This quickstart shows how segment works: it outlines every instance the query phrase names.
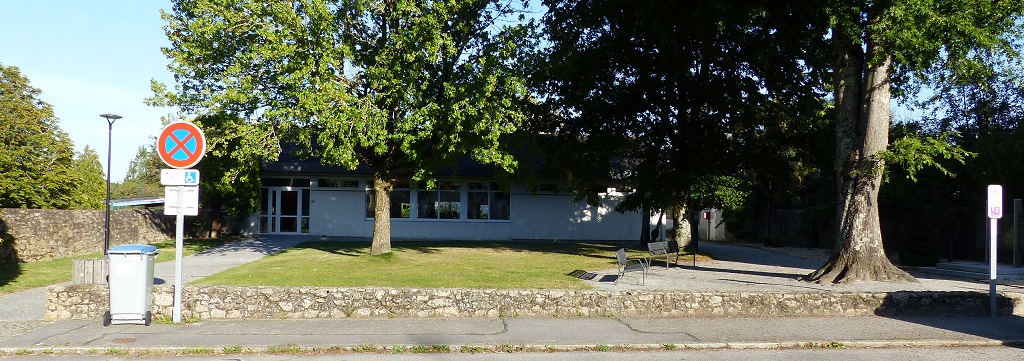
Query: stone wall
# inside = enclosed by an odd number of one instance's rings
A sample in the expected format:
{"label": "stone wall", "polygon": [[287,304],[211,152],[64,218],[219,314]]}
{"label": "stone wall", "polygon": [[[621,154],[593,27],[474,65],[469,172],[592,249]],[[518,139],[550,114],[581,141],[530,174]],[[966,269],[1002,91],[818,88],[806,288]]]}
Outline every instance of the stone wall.
{"label": "stone wall", "polygon": [[[105,214],[103,210],[59,210],[13,209],[0,209],[0,265],[14,261],[27,262],[103,251]],[[110,222],[110,246],[134,243],[148,243],[166,240],[174,237],[174,217],[163,215],[162,210],[140,209],[112,210]]]}
{"label": "stone wall", "polygon": [[[648,291],[548,290],[367,288],[186,286],[183,290],[182,315],[184,319],[299,319],[356,317],[371,318],[395,317],[410,318],[435,317],[457,318],[468,317],[684,317],[767,316],[959,315],[988,315],[989,299],[987,293],[969,292],[824,293],[818,292],[790,293]],[[109,306],[108,292],[105,285],[60,285],[48,287],[46,320],[100,319]],[[171,317],[174,288],[160,284],[153,289],[153,313],[157,316]],[[1024,315],[1024,294],[1001,294],[998,305],[1002,314]]]}

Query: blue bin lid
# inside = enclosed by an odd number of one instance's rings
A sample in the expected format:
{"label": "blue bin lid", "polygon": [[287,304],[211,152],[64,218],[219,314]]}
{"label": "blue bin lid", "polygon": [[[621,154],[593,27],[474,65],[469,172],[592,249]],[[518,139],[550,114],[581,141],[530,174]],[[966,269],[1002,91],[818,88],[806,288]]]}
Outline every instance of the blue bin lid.
{"label": "blue bin lid", "polygon": [[108,249],[108,253],[126,254],[144,254],[157,253],[157,247],[151,245],[135,244],[125,244]]}

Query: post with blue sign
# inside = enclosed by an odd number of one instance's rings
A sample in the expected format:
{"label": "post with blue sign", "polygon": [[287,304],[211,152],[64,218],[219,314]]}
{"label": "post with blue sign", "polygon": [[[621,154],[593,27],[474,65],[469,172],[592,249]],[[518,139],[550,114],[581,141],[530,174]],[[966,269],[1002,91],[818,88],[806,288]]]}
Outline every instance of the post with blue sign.
{"label": "post with blue sign", "polygon": [[174,293],[172,317],[174,323],[181,323],[182,259],[183,255],[184,215],[194,216],[198,215],[199,205],[199,186],[200,174],[198,170],[192,169],[202,158],[205,152],[206,142],[204,133],[194,124],[186,122],[175,122],[165,127],[161,132],[157,140],[157,148],[158,154],[163,162],[174,169],[162,169],[161,174],[161,182],[165,186],[165,215],[176,215],[175,272]]}
{"label": "post with blue sign", "polygon": [[990,220],[990,243],[989,247],[990,283],[990,312],[992,317],[997,317],[997,286],[997,245],[998,221],[1002,216],[1002,189],[1001,185],[989,185],[987,189],[987,215]]}

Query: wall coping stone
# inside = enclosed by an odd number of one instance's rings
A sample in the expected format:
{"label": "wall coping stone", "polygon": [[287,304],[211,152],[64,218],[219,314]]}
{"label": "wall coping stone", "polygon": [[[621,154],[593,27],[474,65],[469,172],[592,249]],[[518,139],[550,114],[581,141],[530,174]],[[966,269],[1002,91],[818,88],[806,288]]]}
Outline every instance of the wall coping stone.
{"label": "wall coping stone", "polygon": [[[766,317],[834,316],[989,315],[989,297],[987,293],[966,291],[913,291],[865,293],[846,292],[722,292],[647,290],[608,291],[604,290],[418,288],[224,286],[187,286],[183,287],[182,315],[184,319],[301,319],[334,318],[482,318],[515,317]],[[46,320],[101,319],[103,312],[109,310],[109,295],[107,285],[64,285],[47,287]],[[156,284],[153,288],[152,310],[155,317],[171,317],[173,302],[173,286]],[[1001,292],[997,301],[1000,314],[1024,316],[1024,294]]]}

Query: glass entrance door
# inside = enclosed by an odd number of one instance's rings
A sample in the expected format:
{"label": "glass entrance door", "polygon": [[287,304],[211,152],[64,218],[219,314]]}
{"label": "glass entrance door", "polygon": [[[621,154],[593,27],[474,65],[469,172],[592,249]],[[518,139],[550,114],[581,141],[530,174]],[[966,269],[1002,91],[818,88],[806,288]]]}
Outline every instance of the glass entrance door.
{"label": "glass entrance door", "polygon": [[277,233],[286,234],[309,233],[309,197],[310,193],[308,188],[282,187],[266,187],[261,189],[260,228],[260,233]]}

